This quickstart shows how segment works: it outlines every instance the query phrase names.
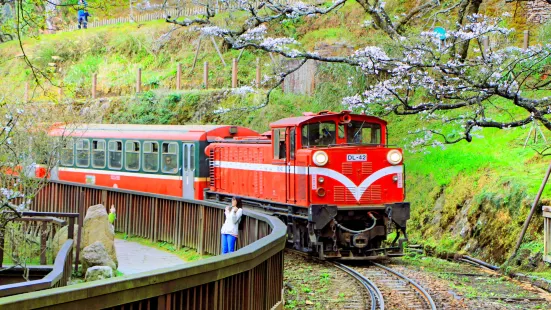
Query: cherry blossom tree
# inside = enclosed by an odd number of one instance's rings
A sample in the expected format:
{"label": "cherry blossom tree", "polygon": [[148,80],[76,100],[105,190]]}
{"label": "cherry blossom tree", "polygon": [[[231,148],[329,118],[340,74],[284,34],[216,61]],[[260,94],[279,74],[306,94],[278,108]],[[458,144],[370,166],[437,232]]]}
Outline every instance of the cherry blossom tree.
{"label": "cherry blossom tree", "polygon": [[[237,10],[246,13],[246,18],[236,19],[227,26],[215,22],[216,11],[205,2],[205,14],[192,19],[167,18],[168,22],[198,30],[202,35],[221,37],[229,47],[239,50],[247,48],[278,54],[290,59],[302,59],[299,68],[307,59],[330,63],[340,63],[359,68],[372,82],[362,91],[354,96],[343,98],[342,104],[348,108],[382,116],[392,113],[403,116],[414,115],[421,118],[426,126],[412,131],[418,138],[413,141],[412,146],[439,146],[464,140],[471,141],[483,127],[504,129],[523,126],[536,121],[551,131],[550,112],[550,98],[542,95],[551,88],[551,79],[545,74],[551,58],[551,45],[538,45],[525,49],[512,46],[509,42],[514,30],[501,26],[503,18],[509,18],[509,14],[499,17],[488,17],[477,14],[483,0],[437,1],[425,1],[399,18],[390,18],[385,9],[385,3],[381,1],[356,1],[372,19],[365,23],[392,39],[392,43],[385,46],[368,46],[360,48],[351,55],[327,56],[305,50],[296,39],[287,37],[272,37],[269,30],[285,20],[304,17],[313,18],[338,11],[348,0],[337,0],[330,4],[319,5],[300,3],[286,4],[269,0],[256,2],[238,1]],[[440,33],[433,32],[432,28],[442,16],[455,16],[444,39]],[[263,104],[255,108],[261,108],[267,104],[271,90],[280,85],[284,78],[299,67],[292,67],[277,74]],[[433,24],[424,32],[408,31],[406,26],[417,25],[421,28],[429,23]]]}

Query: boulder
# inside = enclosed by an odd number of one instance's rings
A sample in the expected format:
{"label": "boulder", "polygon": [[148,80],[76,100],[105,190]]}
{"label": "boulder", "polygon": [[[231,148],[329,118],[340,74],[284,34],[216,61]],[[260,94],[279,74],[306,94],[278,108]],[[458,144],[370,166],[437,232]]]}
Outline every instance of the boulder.
{"label": "boulder", "polygon": [[105,279],[114,277],[113,276],[113,270],[111,267],[107,266],[95,266],[87,269],[85,276],[85,280],[86,282]]}
{"label": "boulder", "polygon": [[115,263],[111,258],[104,245],[101,242],[97,241],[92,244],[84,248],[81,254],[81,260],[82,268],[83,272],[87,272],[90,267],[99,266],[110,266],[114,271],[117,267]]}
{"label": "boulder", "polygon": [[109,223],[108,216],[106,209],[101,203],[88,208],[83,224],[84,230],[82,241],[84,248],[98,241],[102,243],[110,256],[113,262],[118,265],[114,241],[115,237],[114,227]]}
{"label": "boulder", "polygon": [[[68,233],[68,226],[65,226],[58,230],[54,236],[54,238],[52,244],[55,255],[57,255],[57,254],[63,245],[67,240]],[[79,225],[75,224],[74,229],[74,241],[73,248],[74,246],[73,255],[73,261],[75,260],[76,252],[76,241],[78,234],[78,226]],[[81,238],[80,249],[82,253],[82,251],[84,247],[82,240],[82,238],[84,234],[84,232],[81,233]]]}

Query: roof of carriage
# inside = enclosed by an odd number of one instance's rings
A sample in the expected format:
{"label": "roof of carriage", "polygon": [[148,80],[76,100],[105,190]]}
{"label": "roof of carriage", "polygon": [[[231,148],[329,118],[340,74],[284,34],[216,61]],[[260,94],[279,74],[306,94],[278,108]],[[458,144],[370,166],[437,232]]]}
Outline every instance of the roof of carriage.
{"label": "roof of carriage", "polygon": [[[221,125],[153,125],[119,124],[83,124],[75,125],[55,124],[50,130],[50,134],[54,136],[70,136],[86,138],[115,139],[153,139],[176,140],[188,140],[192,141],[216,138],[229,138],[245,136],[259,136],[257,132],[247,128],[239,126]],[[233,134],[230,133],[230,128],[234,128],[238,131]]]}
{"label": "roof of carriage", "polygon": [[362,120],[369,122],[378,123],[384,125],[388,124],[386,121],[377,117],[360,114],[351,114],[350,111],[333,112],[327,111],[321,111],[317,113],[307,112],[303,112],[303,116],[285,118],[274,122],[270,123],[270,127],[278,127],[297,126],[307,122],[308,121],[314,119],[321,121],[332,118],[336,116],[341,117],[348,114],[355,119]]}

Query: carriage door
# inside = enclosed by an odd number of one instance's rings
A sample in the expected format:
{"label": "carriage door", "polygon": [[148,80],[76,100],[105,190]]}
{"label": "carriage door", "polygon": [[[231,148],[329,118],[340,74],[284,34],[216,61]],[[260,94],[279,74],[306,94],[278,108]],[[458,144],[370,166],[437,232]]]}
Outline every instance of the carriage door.
{"label": "carriage door", "polygon": [[196,166],[195,159],[195,143],[183,143],[183,159],[182,166],[183,198],[190,199],[194,199],[195,190],[194,189],[194,183]]}
{"label": "carriage door", "polygon": [[287,136],[289,137],[287,140],[288,145],[287,150],[288,150],[286,168],[286,182],[287,190],[286,188],[287,198],[287,203],[294,204],[296,203],[295,194],[295,160],[296,138],[296,129],[293,127],[287,129]]}

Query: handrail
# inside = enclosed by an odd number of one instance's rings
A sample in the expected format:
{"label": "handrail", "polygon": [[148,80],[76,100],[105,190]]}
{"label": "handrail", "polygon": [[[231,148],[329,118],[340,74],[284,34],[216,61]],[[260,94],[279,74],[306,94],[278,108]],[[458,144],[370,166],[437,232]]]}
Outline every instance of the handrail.
{"label": "handrail", "polygon": [[[1,298],[0,305],[1,309],[18,309],[52,307],[59,309],[92,309],[113,307],[135,303],[160,308],[166,303],[171,303],[174,298],[182,298],[185,294],[196,301],[209,303],[208,309],[212,307],[220,309],[234,308],[237,301],[244,302],[242,309],[269,309],[276,305],[281,306],[281,294],[283,279],[283,250],[285,246],[287,227],[277,218],[250,210],[243,210],[246,226],[242,242],[255,241],[230,254],[221,255],[175,266],[142,273],[62,287]],[[199,218],[209,215],[210,219],[223,217],[224,205],[218,203],[192,200],[96,186],[55,181],[54,183],[71,186],[62,190],[80,191],[84,188],[107,191],[106,195],[130,194],[143,197],[158,198],[159,204],[171,201],[190,203],[190,208],[185,208],[180,204],[178,210],[204,208]],[[208,242],[215,242],[219,235],[218,228],[209,227],[204,238]],[[239,282],[248,291],[229,294],[228,285],[234,285]],[[98,192],[88,192],[94,195],[97,201]],[[261,238],[256,239],[255,230]],[[127,201],[133,198],[126,196]]]}
{"label": "handrail", "polygon": [[64,275],[66,262],[69,259],[72,252],[73,240],[69,239],[62,246],[56,257],[52,271],[45,276],[44,278],[36,280],[4,285],[0,286],[0,297],[2,297],[47,289],[53,287],[61,280]]}

